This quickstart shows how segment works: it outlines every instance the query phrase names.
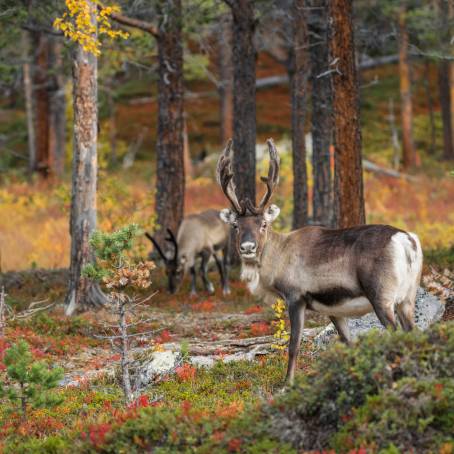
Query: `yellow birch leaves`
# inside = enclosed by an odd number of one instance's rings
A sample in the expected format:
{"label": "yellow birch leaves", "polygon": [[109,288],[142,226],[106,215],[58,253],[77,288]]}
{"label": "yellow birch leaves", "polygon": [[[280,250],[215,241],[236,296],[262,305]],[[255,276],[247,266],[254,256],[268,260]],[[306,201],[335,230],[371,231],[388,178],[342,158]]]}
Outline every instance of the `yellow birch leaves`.
{"label": "yellow birch leaves", "polygon": [[[66,37],[81,45],[84,50],[93,54],[98,57],[101,52],[101,43],[98,37],[104,35],[108,36],[112,39],[121,38],[125,39],[130,35],[126,32],[113,29],[109,18],[112,14],[121,12],[118,5],[108,6],[104,6],[97,0],[65,0],[67,10],[62,17],[56,18],[53,24],[54,28],[63,32]],[[91,14],[95,10],[96,24],[93,24]]]}
{"label": "yellow birch leaves", "polygon": [[273,336],[277,341],[283,341],[286,343],[282,344],[280,343],[272,344],[272,348],[279,350],[284,350],[289,339],[289,334],[285,328],[285,310],[286,308],[285,303],[282,299],[278,298],[272,306],[275,314],[275,321],[273,321],[275,328],[275,332]]}

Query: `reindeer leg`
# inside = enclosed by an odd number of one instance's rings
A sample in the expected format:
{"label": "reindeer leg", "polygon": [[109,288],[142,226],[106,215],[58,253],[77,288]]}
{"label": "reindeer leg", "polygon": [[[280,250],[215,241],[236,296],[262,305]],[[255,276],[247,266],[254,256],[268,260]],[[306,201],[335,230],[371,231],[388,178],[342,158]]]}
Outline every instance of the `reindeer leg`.
{"label": "reindeer leg", "polygon": [[286,384],[292,385],[294,381],[294,377],[297,364],[297,360],[303,333],[305,312],[306,306],[302,300],[289,303],[288,307],[291,329],[289,347],[289,356],[287,372],[285,380]]}
{"label": "reindeer leg", "polygon": [[201,265],[201,269],[200,267],[203,282],[206,290],[210,293],[214,293],[214,288],[213,284],[209,281],[207,274],[207,269],[208,261],[210,257],[211,253],[209,252],[203,252],[201,256],[202,258]]}
{"label": "reindeer leg", "polygon": [[214,256],[215,260],[220,276],[223,289],[223,294],[226,295],[230,293],[228,282],[227,274],[225,265],[225,261],[220,258],[218,254],[220,253],[215,251]]}
{"label": "reindeer leg", "polygon": [[196,296],[197,295],[196,282],[196,274],[195,265],[194,265],[190,267],[191,281],[191,291],[190,295],[192,296]]}
{"label": "reindeer leg", "polygon": [[347,345],[351,345],[352,341],[351,340],[350,333],[347,322],[347,319],[342,317],[336,317],[333,316],[329,317],[331,321],[334,325],[337,331],[342,342],[346,343]]}
{"label": "reindeer leg", "polygon": [[415,308],[414,299],[406,299],[396,306],[397,315],[401,325],[404,331],[410,331],[415,328]]}
{"label": "reindeer leg", "polygon": [[394,312],[394,305],[387,301],[380,299],[376,298],[375,300],[370,300],[378,319],[383,325],[387,329],[390,325],[395,331],[397,328],[397,324]]}

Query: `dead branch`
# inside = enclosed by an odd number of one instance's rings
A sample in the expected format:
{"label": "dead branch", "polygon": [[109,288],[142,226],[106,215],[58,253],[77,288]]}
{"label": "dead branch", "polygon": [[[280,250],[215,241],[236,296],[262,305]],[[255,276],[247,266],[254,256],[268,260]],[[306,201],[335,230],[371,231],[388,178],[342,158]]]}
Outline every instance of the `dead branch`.
{"label": "dead branch", "polygon": [[378,174],[394,178],[404,178],[410,181],[417,181],[417,177],[397,171],[397,170],[386,168],[378,165],[370,161],[363,159],[362,164],[363,162],[363,168],[368,171]]}

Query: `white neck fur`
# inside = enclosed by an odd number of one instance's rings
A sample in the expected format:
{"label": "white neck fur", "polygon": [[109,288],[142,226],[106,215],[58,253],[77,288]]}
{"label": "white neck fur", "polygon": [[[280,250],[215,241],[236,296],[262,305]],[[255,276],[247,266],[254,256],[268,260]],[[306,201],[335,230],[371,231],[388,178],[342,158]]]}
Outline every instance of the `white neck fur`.
{"label": "white neck fur", "polygon": [[259,284],[260,276],[259,272],[259,268],[257,264],[253,264],[242,262],[241,275],[240,277],[242,281],[246,282],[249,290],[252,294],[256,294]]}

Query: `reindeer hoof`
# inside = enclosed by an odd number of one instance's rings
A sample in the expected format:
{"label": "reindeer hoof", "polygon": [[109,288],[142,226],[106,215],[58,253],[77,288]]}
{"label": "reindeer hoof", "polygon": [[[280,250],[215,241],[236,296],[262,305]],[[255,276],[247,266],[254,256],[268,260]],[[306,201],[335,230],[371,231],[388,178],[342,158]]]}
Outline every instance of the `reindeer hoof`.
{"label": "reindeer hoof", "polygon": [[215,291],[214,287],[212,283],[209,283],[207,286],[207,290],[210,294],[214,294],[215,292]]}
{"label": "reindeer hoof", "polygon": [[231,292],[230,288],[227,287],[223,289],[223,295],[226,296],[231,294]]}

